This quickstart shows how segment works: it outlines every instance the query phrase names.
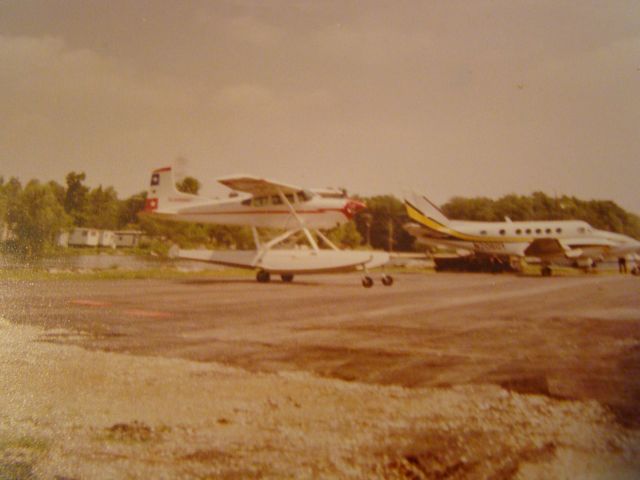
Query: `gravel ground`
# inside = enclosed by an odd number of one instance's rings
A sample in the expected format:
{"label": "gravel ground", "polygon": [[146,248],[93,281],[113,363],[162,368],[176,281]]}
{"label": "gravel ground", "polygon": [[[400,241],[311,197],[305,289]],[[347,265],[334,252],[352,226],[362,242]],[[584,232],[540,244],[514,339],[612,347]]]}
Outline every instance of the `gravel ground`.
{"label": "gravel ground", "polygon": [[257,285],[248,278],[85,281],[0,281],[0,409],[0,479],[4,479],[295,478],[517,479],[640,479],[640,300],[638,279],[630,276],[592,276],[544,279],[509,275],[398,275],[394,287],[360,288],[358,276],[311,277],[286,284]]}
{"label": "gravel ground", "polygon": [[42,341],[48,333],[40,327],[17,325],[2,320],[0,330],[0,478],[110,479],[115,478],[476,478],[510,479],[589,478],[633,479],[640,475],[640,432],[621,427],[612,415],[596,401],[555,400],[542,396],[513,393],[493,385],[471,385],[446,388],[409,388],[365,384],[324,378],[301,372],[256,373],[215,363],[97,351]]}

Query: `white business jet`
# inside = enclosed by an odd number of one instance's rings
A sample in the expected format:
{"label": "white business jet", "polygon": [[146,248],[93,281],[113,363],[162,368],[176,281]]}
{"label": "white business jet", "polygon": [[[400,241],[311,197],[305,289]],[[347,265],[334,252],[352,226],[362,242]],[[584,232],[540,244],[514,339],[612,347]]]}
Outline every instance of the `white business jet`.
{"label": "white business jet", "polygon": [[429,245],[442,245],[483,255],[510,257],[534,257],[542,263],[542,275],[548,276],[552,274],[551,264],[566,265],[588,269],[597,263],[606,259],[623,257],[628,254],[640,251],[640,242],[626,235],[595,229],[586,222],[575,220],[535,221],[512,221],[508,218],[503,222],[488,222],[449,220],[436,205],[422,195],[414,194],[404,200],[408,216],[416,223],[405,224],[405,229],[420,242]]}
{"label": "white business jet", "polygon": [[[366,207],[363,203],[349,198],[344,191],[329,189],[306,189],[245,175],[225,177],[217,180],[234,191],[228,199],[213,199],[177,191],[171,166],[153,171],[144,211],[156,217],[174,220],[217,224],[251,226],[256,250],[246,251],[183,250],[174,248],[171,253],[174,257],[257,270],[256,278],[260,282],[269,282],[272,274],[279,274],[284,282],[291,282],[296,274],[309,274],[360,270],[364,272],[362,283],[368,289],[374,283],[367,270],[386,264],[389,259],[389,253],[377,251],[352,251],[340,250],[318,229],[329,229],[350,221],[356,213]],[[260,239],[257,227],[266,227],[286,231],[270,239]],[[389,286],[394,282],[391,276],[383,274],[381,278],[383,284]],[[304,238],[306,245],[287,246],[287,244]]]}

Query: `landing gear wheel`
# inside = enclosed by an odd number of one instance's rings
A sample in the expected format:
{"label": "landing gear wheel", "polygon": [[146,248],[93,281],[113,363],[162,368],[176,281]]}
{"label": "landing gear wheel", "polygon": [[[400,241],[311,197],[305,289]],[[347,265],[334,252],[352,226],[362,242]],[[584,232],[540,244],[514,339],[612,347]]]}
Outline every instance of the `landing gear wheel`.
{"label": "landing gear wheel", "polygon": [[294,277],[294,275],[292,274],[281,274],[281,280],[286,283],[289,283],[293,281]]}
{"label": "landing gear wheel", "polygon": [[390,286],[393,284],[394,280],[392,276],[384,274],[381,279],[383,285],[386,286]]}
{"label": "landing gear wheel", "polygon": [[372,287],[374,283],[372,278],[368,276],[364,276],[362,279],[362,283],[363,287],[367,288],[371,288]]}
{"label": "landing gear wheel", "polygon": [[261,270],[257,272],[256,276],[256,280],[261,283],[266,283],[270,281],[270,276],[269,272],[262,270]]}
{"label": "landing gear wheel", "polygon": [[552,275],[552,271],[550,267],[548,266],[543,266],[541,270],[541,275],[545,277],[547,277]]}

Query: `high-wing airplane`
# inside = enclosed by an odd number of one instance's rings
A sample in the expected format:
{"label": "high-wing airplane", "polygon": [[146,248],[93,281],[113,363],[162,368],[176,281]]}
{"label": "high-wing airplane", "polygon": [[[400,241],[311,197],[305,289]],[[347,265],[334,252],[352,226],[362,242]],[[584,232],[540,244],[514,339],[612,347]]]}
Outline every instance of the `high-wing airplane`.
{"label": "high-wing airplane", "polygon": [[449,220],[436,205],[422,195],[414,194],[404,200],[408,216],[416,223],[405,224],[405,229],[422,243],[430,245],[441,245],[485,255],[509,257],[536,257],[542,262],[542,275],[552,275],[551,264],[589,268],[596,263],[609,258],[621,257],[631,253],[640,251],[640,242],[625,235],[594,229],[587,222],[575,220],[535,221],[520,221],[488,222]]}
{"label": "high-wing airplane", "polygon": [[[242,175],[219,178],[219,182],[233,190],[230,198],[214,199],[177,191],[171,166],[153,171],[144,211],[156,217],[174,220],[217,224],[251,226],[256,250],[226,251],[172,249],[172,255],[181,258],[257,270],[256,278],[260,282],[269,282],[272,274],[279,274],[284,282],[291,282],[296,274],[305,274],[364,270],[362,285],[368,288],[374,284],[367,270],[386,264],[389,259],[389,253],[376,251],[355,251],[339,250],[319,229],[333,228],[351,220],[356,213],[367,207],[362,203],[348,197],[344,191],[331,189],[307,189],[246,175]],[[258,226],[283,230],[282,234],[270,239],[261,239],[257,230]],[[306,242],[305,248],[292,248],[286,244],[302,236]],[[381,280],[386,287],[394,283],[391,276],[383,274]]]}

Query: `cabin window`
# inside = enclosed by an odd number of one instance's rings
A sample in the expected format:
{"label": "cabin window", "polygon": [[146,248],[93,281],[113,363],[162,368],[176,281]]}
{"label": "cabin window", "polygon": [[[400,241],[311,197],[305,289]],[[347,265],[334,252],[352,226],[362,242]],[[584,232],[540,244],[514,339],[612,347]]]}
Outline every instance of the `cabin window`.
{"label": "cabin window", "polygon": [[254,206],[258,207],[268,205],[269,197],[254,197],[252,202]]}
{"label": "cabin window", "polygon": [[516,233],[517,235],[521,235],[522,234],[522,230],[520,229],[516,229]]}
{"label": "cabin window", "polygon": [[506,233],[507,232],[503,229],[502,229],[499,231],[500,235],[505,235]]}
{"label": "cabin window", "polygon": [[531,229],[526,229],[526,234],[531,234]]}
{"label": "cabin window", "polygon": [[290,194],[286,194],[285,196],[289,203],[293,204],[294,202],[295,204],[295,197],[293,193],[288,193]]}
{"label": "cabin window", "polygon": [[481,230],[480,233],[482,235],[487,235],[487,231],[485,230]]}
{"label": "cabin window", "polygon": [[584,227],[580,227],[579,226],[578,231],[580,234],[584,234],[586,230],[585,229]]}
{"label": "cabin window", "polygon": [[548,227],[545,231],[545,233],[550,234],[552,233],[552,230],[549,228]]}
{"label": "cabin window", "polygon": [[87,237],[88,236],[88,232],[87,231],[83,231],[82,234],[83,237]]}
{"label": "cabin window", "polygon": [[535,230],[536,235],[537,234],[541,234],[542,232],[542,230],[538,228],[538,229]]}
{"label": "cabin window", "polygon": [[562,228],[556,228],[556,233],[560,233],[558,234],[562,233]]}
{"label": "cabin window", "polygon": [[242,205],[246,206],[250,206],[251,204],[251,198],[247,199],[246,199],[241,202]]}
{"label": "cabin window", "polygon": [[271,198],[271,204],[274,205],[279,205],[283,203],[283,202],[280,196],[278,195],[273,195]]}
{"label": "cabin window", "polygon": [[313,195],[310,191],[306,190],[302,190],[297,192],[297,195],[300,201],[303,202],[311,200],[311,199]]}

